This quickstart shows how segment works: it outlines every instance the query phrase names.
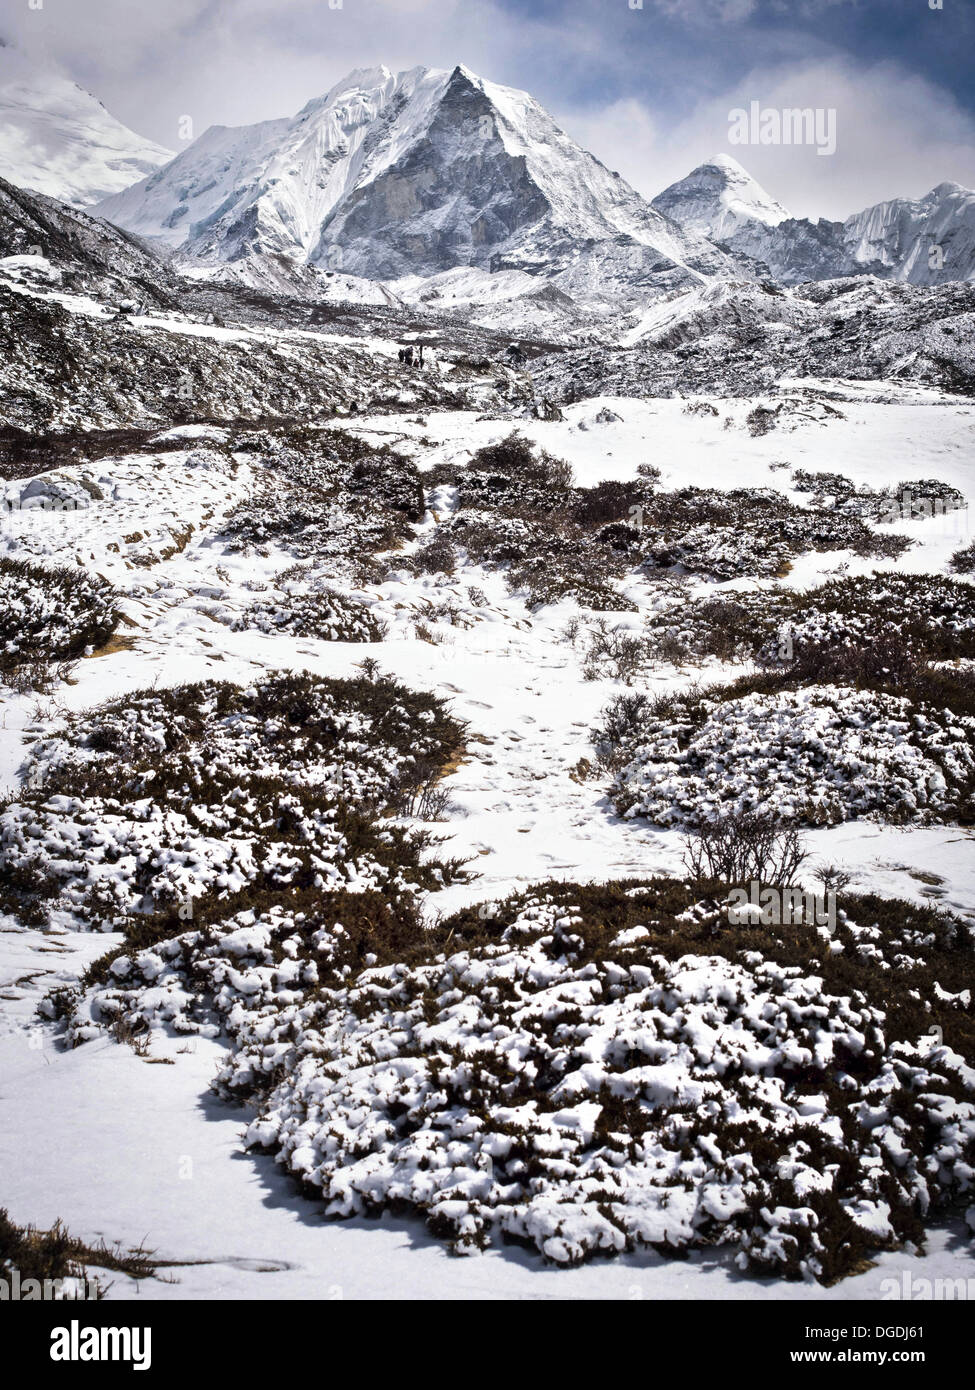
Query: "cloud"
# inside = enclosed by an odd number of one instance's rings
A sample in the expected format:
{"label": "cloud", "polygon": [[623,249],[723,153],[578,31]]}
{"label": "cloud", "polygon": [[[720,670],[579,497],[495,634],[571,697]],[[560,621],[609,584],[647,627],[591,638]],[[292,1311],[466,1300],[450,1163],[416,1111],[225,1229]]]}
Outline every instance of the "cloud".
{"label": "cloud", "polygon": [[632,8],[642,8],[646,5],[651,5],[671,19],[681,21],[691,26],[711,24],[716,21],[725,24],[741,24],[755,17],[760,19],[769,16],[800,17],[806,19],[815,18],[827,10],[842,6],[853,8],[862,5],[862,0],[628,0]]}
{"label": "cloud", "polygon": [[[179,123],[188,114],[198,135],[210,124],[236,125],[291,114],[358,66],[453,66],[460,60],[492,80],[529,89],[575,138],[649,197],[719,150],[732,153],[776,198],[798,215],[839,217],[886,197],[921,194],[944,178],[975,185],[975,116],[912,63],[916,39],[901,37],[897,61],[869,62],[831,45],[828,10],[879,19],[873,0],[648,0],[639,14],[623,0],[360,0],[342,0],[342,9],[331,9],[327,0],[167,0],[165,5],[127,0],[84,0],[84,4],[10,7],[0,26],[29,50],[49,54],[131,128],[171,148],[180,148]],[[728,112],[755,99],[764,106],[836,108],[838,151],[826,159],[807,147],[729,146]],[[947,35],[937,16],[924,33]],[[871,30],[877,43],[896,28]],[[819,17],[801,28],[798,15]]]}
{"label": "cloud", "polygon": [[[651,0],[654,6],[669,18],[681,20],[691,24],[707,24],[716,21],[723,23],[740,23],[749,19],[757,10],[758,0]],[[637,5],[634,0],[631,8],[643,8],[643,0]]]}
{"label": "cloud", "polygon": [[326,0],[166,0],[165,5],[126,0],[85,0],[84,4],[13,11],[0,27],[31,54],[52,60],[100,98],[117,117],[141,133],[172,147],[183,115],[190,115],[197,134],[211,124],[235,125],[292,114],[310,98],[321,95],[353,68],[386,64],[395,70],[419,65],[451,67],[462,61],[492,77],[518,67],[528,76],[533,51],[544,68],[546,56],[580,47],[570,25],[556,25],[542,18],[513,15],[489,0],[342,0],[341,8],[332,8]]}
{"label": "cloud", "polygon": [[[637,99],[616,102],[599,111],[559,113],[568,132],[616,169],[648,198],[717,152],[733,155],[780,202],[796,216],[842,218],[876,202],[899,196],[918,197],[945,179],[975,187],[975,119],[944,90],[891,62],[862,67],[838,57],[755,70],[720,96],[702,103],[687,117],[669,129]],[[728,139],[730,110],[748,106],[755,99],[764,107],[835,109],[837,144],[835,155],[821,157],[813,146],[732,145]]]}

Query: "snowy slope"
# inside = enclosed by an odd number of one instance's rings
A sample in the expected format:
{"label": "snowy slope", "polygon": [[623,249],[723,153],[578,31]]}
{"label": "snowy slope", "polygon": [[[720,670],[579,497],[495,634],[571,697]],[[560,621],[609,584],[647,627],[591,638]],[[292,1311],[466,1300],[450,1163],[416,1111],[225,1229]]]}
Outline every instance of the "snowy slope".
{"label": "snowy slope", "polygon": [[484,81],[462,66],[450,72],[419,67],[396,75],[382,67],[356,71],[321,98],[309,102],[296,116],[235,129],[212,127],[165,169],[99,205],[99,214],[142,236],[157,238],[199,260],[222,262],[271,253],[373,279],[435,274],[460,266],[519,270],[556,279],[569,294],[664,278],[667,288],[734,269],[729,257],[651,208],[631,187],[570,140],[528,94]]}
{"label": "snowy slope", "polygon": [[0,178],[82,208],[123,189],[172,158],[172,152],[137,135],[113,117],[95,97],[55,70],[36,65],[25,54],[0,40]]}
{"label": "snowy slope", "polygon": [[240,260],[216,264],[187,261],[177,263],[181,274],[191,282],[239,286],[263,292],[312,301],[316,304],[335,303],[402,307],[401,302],[393,291],[379,282],[297,262],[282,254],[265,254],[261,253]]}
{"label": "snowy slope", "polygon": [[308,103],[296,116],[235,128],[213,126],[177,157],[171,167],[102,204],[100,214],[143,235],[160,239],[204,259],[232,260],[249,251],[287,251],[300,260],[308,260],[323,221],[357,181],[367,165],[373,174],[380,172],[371,158],[377,124],[388,124],[393,106],[405,114],[398,131],[392,133],[388,150],[393,154],[405,130],[442,82],[443,73],[424,83],[422,68],[393,77],[385,69],[357,70],[322,98]]}
{"label": "snowy slope", "polygon": [[37,261],[48,267],[52,277],[73,288],[114,300],[133,298],[142,302],[170,306],[178,287],[174,275],[136,239],[109,224],[54,199],[27,191],[0,178],[0,267],[9,272],[12,257],[24,262]]}

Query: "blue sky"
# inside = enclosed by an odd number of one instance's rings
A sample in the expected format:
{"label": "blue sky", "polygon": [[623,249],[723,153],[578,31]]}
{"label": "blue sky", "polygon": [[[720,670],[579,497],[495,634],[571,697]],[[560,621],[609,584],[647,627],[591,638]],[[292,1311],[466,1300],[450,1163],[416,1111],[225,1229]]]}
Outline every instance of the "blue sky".
{"label": "blue sky", "polygon": [[[179,120],[189,114],[197,134],[211,124],[237,124],[292,113],[356,66],[467,65],[490,80],[529,89],[573,136],[650,197],[710,154],[733,153],[772,194],[798,215],[840,217],[887,196],[918,196],[945,179],[975,186],[975,0],[944,0],[940,11],[925,0],[642,0],[542,0],[172,0],[45,0],[41,10],[29,10],[24,0],[0,0],[0,28],[26,49],[56,60],[130,126],[172,148],[179,148]],[[728,145],[728,110],[755,100],[766,105],[835,109],[838,136],[836,154],[820,158],[814,149]]]}
{"label": "blue sky", "polygon": [[970,0],[945,0],[942,11],[933,11],[925,0],[663,0],[644,0],[642,12],[631,11],[627,0],[587,0],[581,4],[555,0],[498,0],[498,8],[515,19],[531,13],[556,29],[577,13],[598,42],[592,49],[593,67],[583,64],[560,75],[572,98],[579,101],[639,94],[649,78],[662,96],[677,102],[708,92],[719,93],[752,68],[758,53],[766,60],[797,60],[815,53],[840,52],[866,66],[885,60],[898,62],[954,95],[957,100],[975,111],[975,7]]}

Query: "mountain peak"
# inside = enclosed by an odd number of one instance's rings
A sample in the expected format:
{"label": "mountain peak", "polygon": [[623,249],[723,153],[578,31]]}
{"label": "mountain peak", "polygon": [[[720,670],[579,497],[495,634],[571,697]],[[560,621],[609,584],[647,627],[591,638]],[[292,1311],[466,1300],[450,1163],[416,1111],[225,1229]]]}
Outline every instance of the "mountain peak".
{"label": "mountain peak", "polygon": [[718,152],[698,167],[699,169],[711,167],[726,171],[730,176],[750,179],[750,176],[741,164],[733,157],[723,152]]}
{"label": "mountain peak", "polygon": [[721,152],[693,169],[686,177],[671,185],[654,199],[652,205],[676,221],[685,229],[722,242],[746,224],[759,223],[774,227],[791,215],[759,185],[737,160]]}
{"label": "mountain peak", "polygon": [[972,196],[972,190],[956,182],[948,180],[940,183],[932,189],[928,196],[932,199],[941,199],[960,195]]}
{"label": "mountain peak", "polygon": [[355,90],[370,91],[385,85],[394,78],[393,73],[384,63],[375,67],[354,69],[330,88],[323,98],[315,99],[326,102],[331,102],[344,93]]}
{"label": "mountain peak", "polygon": [[682,232],[571,140],[529,94],[484,80],[462,63],[449,70],[419,67],[393,74],[386,66],[355,70],[295,116],[205,135],[184,150],[168,168],[99,206],[99,214],[140,235],[163,240],[192,259],[213,263],[277,254],[367,278],[389,280],[408,275],[434,275],[457,267],[523,271],[549,281],[563,274],[581,280],[568,293],[591,290],[587,274],[602,284],[645,271],[648,285],[693,281],[710,267],[728,269],[727,257],[695,235]]}
{"label": "mountain peak", "polygon": [[39,192],[82,208],[128,186],[173,157],[171,152],[135,134],[109,113],[100,101],[56,68],[34,60],[22,49],[0,38],[0,176],[17,186]]}
{"label": "mountain peak", "polygon": [[[366,95],[378,92],[396,83],[397,79],[388,67],[380,65],[375,67],[354,69],[324,93],[309,99],[297,114],[297,118],[305,117],[314,112],[336,104],[343,98],[350,97],[358,93]],[[400,79],[405,74],[399,74]]]}

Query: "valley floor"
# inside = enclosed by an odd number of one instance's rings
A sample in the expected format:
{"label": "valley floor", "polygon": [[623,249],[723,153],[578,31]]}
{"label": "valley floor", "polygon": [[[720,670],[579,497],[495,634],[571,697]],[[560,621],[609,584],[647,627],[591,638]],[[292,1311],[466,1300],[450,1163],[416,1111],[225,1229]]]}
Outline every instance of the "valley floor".
{"label": "valley floor", "polygon": [[[253,481],[245,458],[232,471],[206,450],[208,430],[186,430],[185,448],[100,461],[91,467],[106,499],[79,511],[12,510],[0,518],[0,552],[54,564],[77,560],[122,590],[124,623],[108,648],[80,662],[54,696],[0,694],[0,790],[13,791],[25,749],[63,710],[80,710],[119,694],[215,677],[246,685],[264,672],[288,668],[329,676],[353,674],[366,655],[409,686],[442,695],[469,730],[464,754],[443,785],[451,796],[444,820],[431,826],[478,876],[427,897],[430,919],[550,878],[583,882],[682,871],[681,835],[615,814],[603,778],[578,770],[593,754],[588,734],[619,683],[583,677],[581,655],[563,633],[576,608],[570,601],[533,611],[494,574],[473,566],[446,579],[395,569],[365,597],[389,630],[382,643],[354,644],[233,630],[234,619],[294,560],[290,553],[233,554],[218,540],[222,519]],[[119,936],[8,925],[0,934],[0,1200],[17,1222],[45,1225],[60,1217],[75,1235],[149,1247],[169,1266],[140,1290],[143,1297],[243,1298],[882,1298],[903,1278],[967,1278],[974,1268],[961,1223],[933,1231],[926,1254],[895,1252],[830,1288],[741,1275],[728,1256],[696,1253],[684,1261],[643,1254],[561,1271],[514,1247],[454,1260],[417,1220],[323,1222],[317,1205],[300,1197],[273,1160],[242,1152],[243,1113],[208,1094],[221,1043],[156,1036],[147,1058],[103,1036],[63,1052],[33,1011],[55,984],[71,982]],[[524,435],[571,464],[578,484],[633,478],[640,463],[659,467],[662,487],[789,487],[790,469],[833,470],[875,488],[912,478],[938,478],[965,493],[970,509],[896,525],[917,543],[897,560],[861,559],[846,551],[804,555],[782,582],[796,588],[877,569],[943,573],[950,554],[969,543],[969,513],[975,502],[975,405],[922,388],[795,381],[764,403],[786,402],[779,427],[756,438],[745,424],[755,400],[715,400],[716,415],[688,413],[684,400],[592,400],[566,408],[562,422],[516,421]],[[854,888],[942,906],[975,921],[975,864],[971,831],[952,826],[902,828],[854,820],[807,836],[815,857],[850,871]],[[344,426],[372,443],[389,443],[427,469],[504,438],[513,421],[459,412],[361,418]],[[702,676],[701,669],[658,666],[648,680],[652,689],[680,690]],[[450,488],[431,491],[418,543],[451,513]],[[635,626],[656,600],[650,586],[634,580],[628,592],[638,611],[612,617]],[[140,1286],[116,1275],[109,1297],[134,1297]],[[713,680],[740,672],[713,661],[702,673]],[[453,601],[464,623],[428,615]],[[474,584],[485,601],[472,609],[466,593]],[[824,399],[843,414],[823,415]]]}

